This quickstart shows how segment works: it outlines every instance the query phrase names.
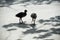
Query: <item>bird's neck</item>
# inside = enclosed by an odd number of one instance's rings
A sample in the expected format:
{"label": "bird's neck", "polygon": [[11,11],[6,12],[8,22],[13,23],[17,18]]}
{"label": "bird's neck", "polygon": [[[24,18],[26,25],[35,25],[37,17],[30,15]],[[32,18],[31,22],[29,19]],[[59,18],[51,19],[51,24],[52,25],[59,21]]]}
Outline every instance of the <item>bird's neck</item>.
{"label": "bird's neck", "polygon": [[23,12],[26,13],[28,12]]}

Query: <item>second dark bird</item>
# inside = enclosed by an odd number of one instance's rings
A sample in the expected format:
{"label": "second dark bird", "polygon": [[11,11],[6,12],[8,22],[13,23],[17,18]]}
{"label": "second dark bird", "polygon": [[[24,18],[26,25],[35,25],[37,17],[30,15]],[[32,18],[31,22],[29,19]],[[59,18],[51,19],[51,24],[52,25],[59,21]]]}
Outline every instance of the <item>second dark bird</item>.
{"label": "second dark bird", "polygon": [[31,16],[33,24],[35,24],[35,21],[37,17],[36,13],[32,13]]}

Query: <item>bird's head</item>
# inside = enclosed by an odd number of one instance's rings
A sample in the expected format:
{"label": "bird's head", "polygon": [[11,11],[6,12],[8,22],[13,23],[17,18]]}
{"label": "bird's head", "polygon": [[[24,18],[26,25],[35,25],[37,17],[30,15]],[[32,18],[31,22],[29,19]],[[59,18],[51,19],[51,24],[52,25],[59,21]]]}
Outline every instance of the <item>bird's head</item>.
{"label": "bird's head", "polygon": [[24,12],[27,12],[27,10],[24,10]]}

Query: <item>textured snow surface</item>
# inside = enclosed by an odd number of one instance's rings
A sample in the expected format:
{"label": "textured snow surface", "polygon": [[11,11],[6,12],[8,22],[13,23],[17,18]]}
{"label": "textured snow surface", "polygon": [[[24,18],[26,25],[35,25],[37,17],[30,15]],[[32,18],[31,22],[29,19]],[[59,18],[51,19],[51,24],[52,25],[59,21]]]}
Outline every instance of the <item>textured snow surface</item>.
{"label": "textured snow surface", "polygon": [[[0,7],[0,40],[59,40],[60,39],[60,26],[53,26],[58,23],[57,22],[47,22],[47,24],[46,25],[44,25],[45,23],[43,23],[42,24],[39,22],[40,19],[44,19],[44,20],[49,19],[51,17],[57,16],[60,15],[60,5],[30,5],[26,7],[21,6],[18,4],[18,5],[13,5],[8,7]],[[24,9],[27,9],[29,11],[27,12],[27,16],[23,18],[23,21],[25,22],[25,24],[19,24],[19,21],[18,22],[19,18],[15,17],[16,14],[18,13],[25,10]],[[37,14],[36,25],[31,24],[31,17],[30,17],[31,13],[36,13]],[[48,23],[50,23],[49,25]],[[59,22],[58,22],[59,23]]]}

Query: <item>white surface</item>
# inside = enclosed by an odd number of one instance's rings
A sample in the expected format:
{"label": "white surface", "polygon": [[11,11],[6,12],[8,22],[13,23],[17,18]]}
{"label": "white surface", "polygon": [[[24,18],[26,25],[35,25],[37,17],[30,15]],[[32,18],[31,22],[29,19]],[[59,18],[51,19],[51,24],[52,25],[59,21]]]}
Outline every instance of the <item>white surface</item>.
{"label": "white surface", "polygon": [[[27,24],[31,24],[31,17],[30,17],[31,13],[32,13],[34,12],[37,13],[37,16],[38,16],[36,22],[37,25],[36,25],[36,28],[39,30],[39,29],[50,29],[50,28],[53,28],[53,26],[50,25],[47,25],[45,26],[44,24],[43,27],[41,27],[42,26],[42,24],[39,24],[39,22],[38,21],[39,19],[47,19],[53,16],[60,15],[60,5],[54,5],[54,4],[51,4],[51,5],[30,5],[26,7],[21,6],[19,4],[18,5],[12,5],[12,6],[10,6],[11,8],[8,8],[8,7],[4,7],[2,8],[0,7],[0,40],[6,40],[7,37],[9,38],[7,40],[15,40],[19,38],[19,39],[22,39],[22,40],[37,40],[37,39],[33,39],[34,36],[38,36],[43,34],[46,34],[42,32],[41,33],[29,34],[28,35],[23,35],[22,31],[26,31],[27,29],[19,28],[14,26],[18,30],[10,31],[10,32],[6,31],[8,29],[2,28],[3,25],[10,24],[10,23],[18,23],[18,18],[14,16],[20,11],[21,12],[21,11],[24,11],[24,9],[27,9],[29,11],[27,12],[27,16],[23,18],[24,21],[26,21]],[[57,35],[55,34],[55,35],[53,35],[47,38],[47,39],[54,39],[54,40],[59,40],[60,38],[59,37],[60,37],[60,35]],[[39,39],[39,40],[44,40],[44,39]],[[13,8],[12,10],[11,8]],[[14,9],[16,9],[15,11]],[[17,12],[16,10],[18,10]],[[41,27],[41,28],[40,28]],[[9,35],[10,35],[10,36]],[[9,36],[9,37],[8,36]]]}

